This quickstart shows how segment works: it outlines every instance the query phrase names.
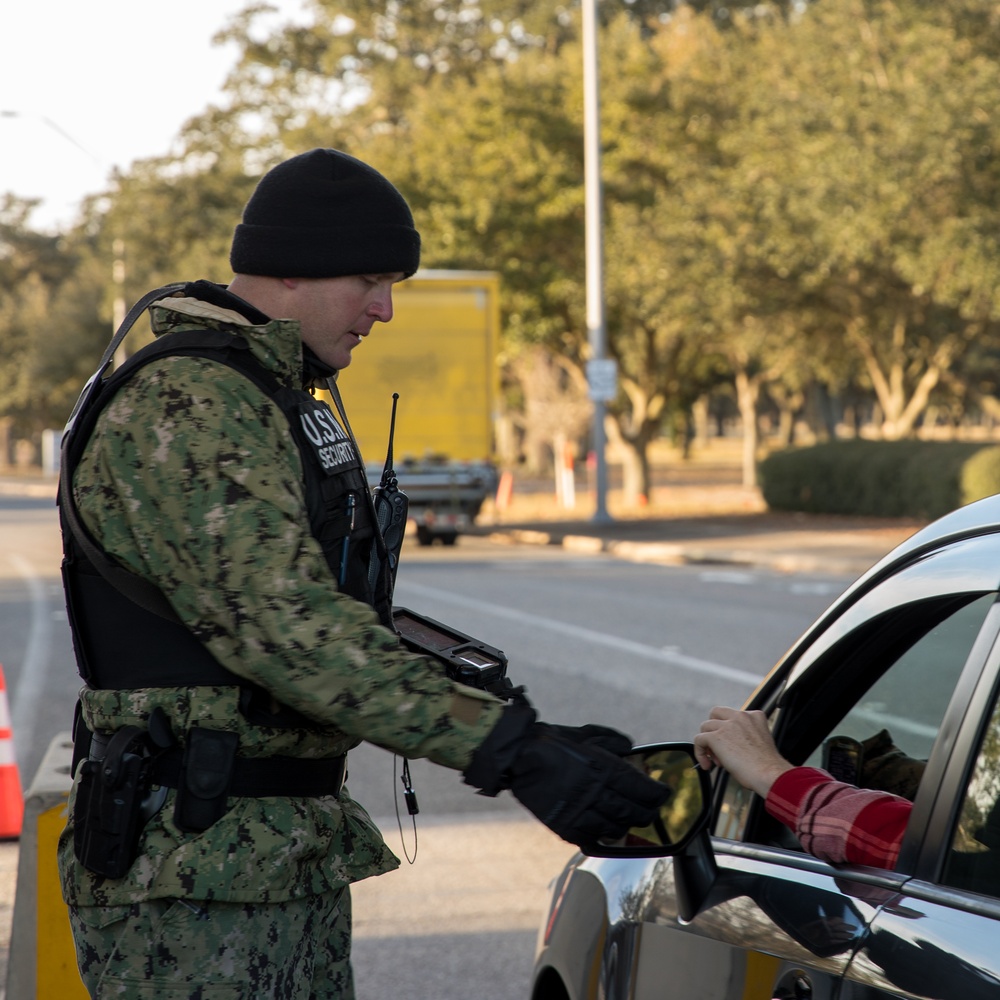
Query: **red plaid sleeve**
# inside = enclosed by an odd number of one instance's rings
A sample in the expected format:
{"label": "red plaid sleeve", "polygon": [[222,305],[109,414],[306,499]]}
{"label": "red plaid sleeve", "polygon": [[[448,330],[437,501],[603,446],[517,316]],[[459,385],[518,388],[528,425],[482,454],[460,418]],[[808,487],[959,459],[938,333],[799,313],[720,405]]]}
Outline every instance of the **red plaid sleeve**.
{"label": "red plaid sleeve", "polygon": [[896,864],[900,845],[913,804],[900,797],[839,782],[823,770],[799,766],[787,772],[777,779],[768,794],[765,805],[769,813],[791,829],[808,852],[829,863],[848,863],[892,869]]}

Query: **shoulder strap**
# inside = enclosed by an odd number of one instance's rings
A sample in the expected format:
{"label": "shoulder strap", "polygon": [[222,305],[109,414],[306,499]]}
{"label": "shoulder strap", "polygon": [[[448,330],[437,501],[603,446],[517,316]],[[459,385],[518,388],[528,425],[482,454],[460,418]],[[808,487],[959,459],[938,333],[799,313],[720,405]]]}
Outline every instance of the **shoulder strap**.
{"label": "shoulder strap", "polygon": [[70,416],[63,435],[60,460],[59,505],[64,521],[74,540],[88,560],[107,582],[145,610],[171,621],[181,621],[159,588],[119,565],[97,546],[80,520],[71,489],[71,470],[69,466],[70,443],[75,431],[78,417],[84,412],[101,388],[104,375],[118,347],[138,318],[153,302],[185,288],[185,283],[174,283],[149,291],[132,306],[106,348],[97,370],[85,386]]}
{"label": "shoulder strap", "polygon": [[[324,380],[329,391],[341,420],[359,459],[363,473],[367,477],[367,469],[358,444],[348,419],[337,381],[336,376]],[[377,527],[378,519],[374,505],[374,501],[370,490],[365,490],[366,504],[373,523],[376,527],[374,534],[375,547],[379,555],[384,561],[387,557],[386,544],[381,532]]]}
{"label": "shoulder strap", "polygon": [[[383,533],[384,527],[380,521],[371,489],[364,489],[366,506],[374,529],[373,536],[374,546],[371,557],[370,578],[370,585],[374,590],[383,569],[387,571],[390,566],[390,557],[387,544]],[[337,382],[336,374],[325,381],[340,417],[361,464],[362,471],[367,481],[367,468],[350,424]],[[391,619],[394,584],[394,578],[389,576],[387,603],[383,607],[376,602],[376,608],[384,625],[394,630]]]}
{"label": "shoulder strap", "polygon": [[63,432],[63,444],[72,435],[78,415],[83,411],[93,394],[99,390],[101,382],[119,346],[138,318],[153,302],[182,290],[186,287],[186,283],[173,283],[147,292],[131,307],[106,348],[97,369],[85,385],[71,413]]}

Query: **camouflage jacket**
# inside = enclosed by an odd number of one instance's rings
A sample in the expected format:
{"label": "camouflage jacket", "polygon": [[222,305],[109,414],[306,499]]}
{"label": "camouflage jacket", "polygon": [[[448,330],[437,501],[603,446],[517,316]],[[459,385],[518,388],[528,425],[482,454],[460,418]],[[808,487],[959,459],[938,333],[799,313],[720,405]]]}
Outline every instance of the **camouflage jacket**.
{"label": "camouflage jacket", "polygon": [[[370,607],[340,593],[319,544],[310,532],[300,455],[281,411],[246,378],[213,360],[168,356],[141,368],[106,406],[72,481],[81,519],[107,552],[164,591],[179,617],[223,666],[316,722],[311,728],[283,729],[253,725],[239,712],[237,686],[81,691],[82,718],[92,732],[145,724],[155,706],[162,707],[178,735],[194,724],[238,733],[241,756],[332,757],[365,740],[402,755],[462,770],[498,720],[503,706],[494,697],[450,682],[433,663],[403,650]],[[229,798],[227,813],[202,834],[182,834],[172,821],[174,791],[145,828],[138,858],[124,878],[111,881],[78,865],[72,851],[72,803],[58,852],[64,897],[72,905],[112,905],[159,897],[275,902],[323,891],[399,866],[367,813],[345,790],[339,798]],[[153,332],[238,328],[258,360],[288,385],[302,385],[301,343],[296,322],[279,320],[256,326],[235,312],[193,298],[172,297],[152,305]]]}

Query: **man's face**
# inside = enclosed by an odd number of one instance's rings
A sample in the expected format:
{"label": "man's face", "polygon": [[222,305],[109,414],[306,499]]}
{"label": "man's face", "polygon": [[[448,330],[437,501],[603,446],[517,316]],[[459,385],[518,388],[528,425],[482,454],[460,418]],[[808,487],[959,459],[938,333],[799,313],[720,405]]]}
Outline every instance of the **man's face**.
{"label": "man's face", "polygon": [[393,316],[392,286],[405,276],[401,273],[393,273],[307,279],[285,279],[293,309],[289,310],[289,316],[300,321],[302,341],[323,361],[339,371],[351,363],[353,349],[370,333],[376,321],[388,322]]}

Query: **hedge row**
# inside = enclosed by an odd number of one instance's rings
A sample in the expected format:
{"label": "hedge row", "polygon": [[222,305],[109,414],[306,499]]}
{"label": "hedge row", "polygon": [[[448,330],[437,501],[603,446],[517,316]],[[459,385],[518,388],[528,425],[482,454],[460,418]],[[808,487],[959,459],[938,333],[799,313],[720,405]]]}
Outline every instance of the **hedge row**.
{"label": "hedge row", "polygon": [[773,509],[821,513],[933,519],[977,499],[1000,492],[1000,446],[981,443],[908,441],[886,442],[855,439],[829,442],[805,448],[794,448],[773,453],[759,465],[759,479],[765,501]]}

